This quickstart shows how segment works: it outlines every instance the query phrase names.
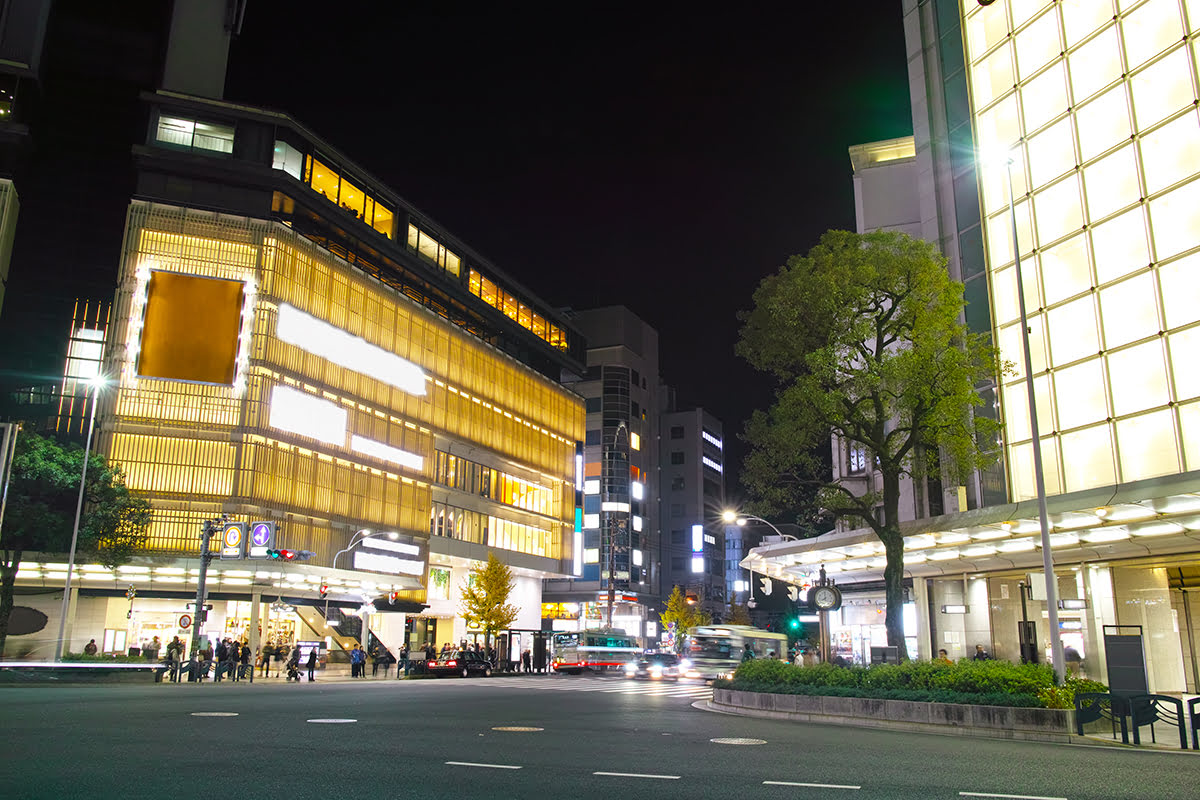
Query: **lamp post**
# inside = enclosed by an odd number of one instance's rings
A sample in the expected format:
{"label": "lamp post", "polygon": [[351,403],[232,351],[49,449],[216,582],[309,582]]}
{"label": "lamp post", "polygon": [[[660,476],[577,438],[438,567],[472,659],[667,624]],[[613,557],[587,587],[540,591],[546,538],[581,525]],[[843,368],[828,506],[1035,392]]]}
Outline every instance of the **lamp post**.
{"label": "lamp post", "polygon": [[1023,285],[1012,176],[1013,157],[1009,153],[1005,162],[1016,284],[1027,395],[1032,441],[1034,472],[1039,514],[1040,534],[1043,559],[1046,598],[1053,669],[1059,679],[1064,678],[1064,656],[1059,629],[1056,579],[1054,575],[1050,540],[1043,465],[1032,368],[1031,349]]}
{"label": "lamp post", "polygon": [[88,381],[92,396],[92,402],[89,414],[88,430],[85,445],[77,503],[68,560],[56,647],[55,660],[61,661],[66,649],[65,628],[68,612],[77,544],[90,450],[99,391],[105,383],[104,375],[97,375]]}
{"label": "lamp post", "polygon": [[[356,531],[347,547],[335,553],[331,561],[331,567],[336,568],[336,563],[339,556],[353,549],[357,544],[361,544],[366,539],[378,535],[385,535],[394,540],[398,538],[398,533],[393,531],[385,534],[367,529],[361,529]],[[368,612],[364,604],[361,614],[361,643],[365,652],[369,646]],[[326,623],[328,627],[328,596],[326,596],[325,613]]]}

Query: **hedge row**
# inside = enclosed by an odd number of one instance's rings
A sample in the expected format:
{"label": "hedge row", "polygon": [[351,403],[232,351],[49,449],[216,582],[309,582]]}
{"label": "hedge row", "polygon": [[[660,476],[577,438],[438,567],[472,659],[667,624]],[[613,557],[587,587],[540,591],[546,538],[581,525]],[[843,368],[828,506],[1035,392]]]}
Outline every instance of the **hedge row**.
{"label": "hedge row", "polygon": [[765,659],[742,663],[731,680],[722,684],[730,688],[747,691],[959,703],[1032,707],[1070,707],[1075,691],[1107,691],[1100,683],[1070,679],[1061,686],[1055,686],[1053,671],[1049,665],[1014,664],[1004,661],[961,661],[954,664],[912,661],[903,664],[841,667],[825,664],[804,667]]}

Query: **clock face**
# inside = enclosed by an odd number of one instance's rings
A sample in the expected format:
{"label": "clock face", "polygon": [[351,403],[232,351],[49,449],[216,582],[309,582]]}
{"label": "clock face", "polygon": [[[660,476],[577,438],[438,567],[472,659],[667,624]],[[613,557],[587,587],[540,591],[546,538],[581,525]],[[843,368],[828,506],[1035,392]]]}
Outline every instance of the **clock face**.
{"label": "clock face", "polygon": [[835,589],[828,587],[820,587],[815,590],[813,599],[816,606],[821,609],[827,610],[837,606],[839,599],[838,593]]}

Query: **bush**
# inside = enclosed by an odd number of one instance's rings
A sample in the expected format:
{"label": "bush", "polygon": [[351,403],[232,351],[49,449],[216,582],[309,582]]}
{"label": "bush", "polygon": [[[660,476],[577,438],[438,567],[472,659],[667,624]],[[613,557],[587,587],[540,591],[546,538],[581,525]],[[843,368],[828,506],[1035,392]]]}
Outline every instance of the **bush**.
{"label": "bush", "polygon": [[103,654],[89,655],[81,653],[65,652],[62,658],[62,662],[108,663],[154,663],[154,661],[147,660],[144,656],[130,656],[126,654]]}
{"label": "bush", "polygon": [[1074,700],[1076,693],[1086,692],[1107,693],[1109,688],[1101,682],[1071,676],[1066,679],[1061,686],[1052,686],[1041,689],[1038,693],[1038,698],[1046,708],[1054,708],[1063,709],[1074,708]]}
{"label": "bush", "polygon": [[[1044,665],[1013,664],[1002,661],[961,661],[955,664],[910,661],[897,665],[884,665],[839,667],[829,664],[802,667],[771,660],[758,660],[741,663],[730,682],[721,685],[738,690],[783,693],[812,694],[975,704],[1059,707],[1060,697],[1049,690],[1055,689],[1052,669]],[[1073,704],[1073,689],[1069,698]]]}

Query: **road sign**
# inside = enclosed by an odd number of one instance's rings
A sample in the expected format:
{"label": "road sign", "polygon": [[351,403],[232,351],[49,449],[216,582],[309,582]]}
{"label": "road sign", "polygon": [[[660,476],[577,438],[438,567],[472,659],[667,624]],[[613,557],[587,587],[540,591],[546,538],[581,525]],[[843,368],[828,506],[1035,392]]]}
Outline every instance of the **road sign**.
{"label": "road sign", "polygon": [[247,538],[246,531],[246,524],[241,522],[228,522],[223,525],[222,530],[221,550],[220,555],[222,559],[241,559],[245,557],[245,550]]}
{"label": "road sign", "polygon": [[188,614],[182,614],[179,618],[178,623],[178,627],[182,629],[186,629],[190,627],[192,622],[192,617]]}
{"label": "road sign", "polygon": [[268,521],[255,521],[250,524],[249,558],[268,558],[268,551],[274,548],[276,532],[276,523]]}

